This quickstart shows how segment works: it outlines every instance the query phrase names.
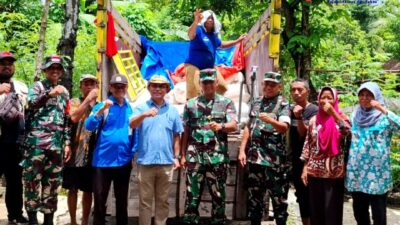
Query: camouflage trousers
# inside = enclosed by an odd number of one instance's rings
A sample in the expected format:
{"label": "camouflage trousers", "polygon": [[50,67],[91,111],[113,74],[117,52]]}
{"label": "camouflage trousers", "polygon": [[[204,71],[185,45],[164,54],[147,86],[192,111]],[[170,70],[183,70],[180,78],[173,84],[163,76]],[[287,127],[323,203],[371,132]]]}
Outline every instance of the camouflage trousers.
{"label": "camouflage trousers", "polygon": [[247,203],[248,211],[248,216],[251,221],[258,222],[262,220],[264,209],[264,197],[267,191],[272,201],[274,216],[277,225],[285,225],[288,215],[287,211],[288,205],[287,200],[289,185],[289,181],[286,172],[286,170],[278,168],[273,168],[265,166],[249,163],[249,174],[247,179],[248,199]]}
{"label": "camouflage trousers", "polygon": [[25,207],[28,212],[36,211],[40,211],[46,214],[55,212],[57,208],[57,190],[61,183],[62,157],[61,150],[45,150],[38,148],[26,148],[25,151],[23,165],[23,176],[25,192]]}
{"label": "camouflage trousers", "polygon": [[209,164],[191,163],[187,163],[187,176],[186,183],[187,189],[185,211],[183,218],[183,222],[186,224],[198,224],[200,217],[198,209],[205,180],[212,199],[212,219],[211,224],[224,224],[226,220],[225,211],[225,185],[227,177],[227,166],[229,165],[223,163],[214,165]]}

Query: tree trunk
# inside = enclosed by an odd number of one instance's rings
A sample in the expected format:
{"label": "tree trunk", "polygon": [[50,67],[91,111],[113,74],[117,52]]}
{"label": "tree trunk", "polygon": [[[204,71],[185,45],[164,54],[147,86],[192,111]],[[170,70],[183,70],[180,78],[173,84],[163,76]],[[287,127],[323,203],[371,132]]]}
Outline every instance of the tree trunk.
{"label": "tree trunk", "polygon": [[49,8],[51,1],[52,0],[46,0],[45,3],[43,10],[42,18],[41,22],[40,33],[39,42],[39,46],[36,57],[36,63],[35,70],[34,81],[36,81],[40,80],[41,68],[42,65],[43,55],[45,48],[45,39],[46,33],[47,23]]}
{"label": "tree trunk", "polygon": [[66,72],[62,79],[61,84],[65,86],[70,93],[72,93],[73,81],[72,79],[73,75],[74,50],[77,45],[78,18],[79,14],[79,8],[80,0],[66,0],[65,9],[65,22],[62,36],[57,47],[57,50],[61,56],[66,56]]}
{"label": "tree trunk", "polygon": [[[310,5],[302,1],[297,0],[297,1],[290,3],[285,0],[282,1],[283,9],[283,14],[285,18],[285,23],[284,30],[282,34],[282,38],[285,45],[287,46],[289,42],[293,35],[303,35],[309,38],[310,34],[310,24],[309,20],[310,16]],[[312,83],[310,75],[311,63],[312,56],[311,49],[311,45],[304,45],[302,46],[297,46],[293,48],[289,49],[289,51],[294,62],[296,75],[298,78],[302,78],[308,81],[310,85],[310,100],[316,100],[317,94],[315,88]],[[296,11],[301,10],[301,24],[296,18]],[[303,52],[298,51],[297,47],[303,47]],[[300,27],[300,30],[297,28]]]}
{"label": "tree trunk", "polygon": [[[313,86],[310,75],[312,55],[311,52],[311,44],[306,44],[308,45],[304,46],[304,50],[301,55],[300,60],[300,65],[298,65],[298,77],[305,79],[309,82],[310,88],[310,100],[313,101],[317,99],[317,93],[314,86]],[[305,37],[310,37],[310,24],[309,20],[310,16],[310,4],[303,1],[302,4],[302,18],[301,23],[302,35],[307,36]]]}

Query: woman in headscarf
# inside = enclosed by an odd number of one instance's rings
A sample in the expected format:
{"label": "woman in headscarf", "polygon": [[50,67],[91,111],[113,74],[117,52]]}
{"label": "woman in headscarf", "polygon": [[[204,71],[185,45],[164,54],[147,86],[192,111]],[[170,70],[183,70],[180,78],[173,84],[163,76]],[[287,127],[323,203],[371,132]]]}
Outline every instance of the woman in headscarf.
{"label": "woman in headscarf", "polygon": [[[221,41],[220,37],[220,33],[222,26],[218,20],[214,12],[210,10],[207,10],[203,12],[199,9],[196,9],[194,13],[194,20],[190,27],[189,26],[188,34],[190,41],[189,52],[188,57],[185,62],[185,67],[187,94],[186,98],[189,99],[198,96],[201,92],[199,78],[200,70],[214,68],[215,58],[217,48],[228,48],[237,44],[245,38],[245,34],[241,35],[238,39],[230,41]],[[227,89],[224,79],[221,74],[217,72],[218,84],[217,92],[220,94],[224,94]]]}
{"label": "woman in headscarf", "polygon": [[351,130],[352,136],[346,175],[346,188],[352,194],[353,202],[353,213],[358,225],[370,224],[369,206],[371,206],[373,223],[375,225],[386,225],[386,213],[387,193],[392,187],[392,174],[390,162],[390,146],[392,134],[398,131],[400,126],[400,117],[386,109],[381,91],[378,85],[372,82],[368,82],[361,85],[358,92],[359,105],[351,117],[352,121],[352,126]]}
{"label": "woman in headscarf", "polygon": [[335,89],[328,87],[323,87],[318,96],[318,101],[319,107],[317,115],[311,118],[301,157],[305,164],[301,178],[305,185],[309,185],[310,215],[310,225],[341,225],[343,216],[344,177],[345,172],[344,153],[344,141],[349,132],[350,125],[347,117],[339,111],[338,104],[338,96]]}

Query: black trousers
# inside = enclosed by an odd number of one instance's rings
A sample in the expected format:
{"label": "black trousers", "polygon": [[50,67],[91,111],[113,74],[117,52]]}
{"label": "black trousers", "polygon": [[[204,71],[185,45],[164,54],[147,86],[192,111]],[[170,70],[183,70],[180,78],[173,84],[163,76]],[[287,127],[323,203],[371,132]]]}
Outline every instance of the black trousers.
{"label": "black trousers", "polygon": [[295,189],[295,195],[299,206],[301,218],[308,218],[310,217],[309,194],[309,190],[308,186],[305,186],[301,179],[301,175],[303,170],[304,164],[304,162],[300,160],[300,156],[296,158],[298,159],[293,159],[292,178]]}
{"label": "black trousers", "polygon": [[343,217],[343,209],[344,187],[344,178],[338,179],[320,178],[310,177],[309,175],[308,180],[310,203],[310,225],[342,225]]}
{"label": "black trousers", "polygon": [[117,225],[127,225],[128,219],[128,213],[127,211],[129,183],[131,170],[131,162],[123,166],[119,167],[95,167],[93,177],[94,208],[93,225],[105,225],[106,205],[107,199],[111,184],[113,181],[114,189],[114,193],[116,201],[116,219]]}
{"label": "black trousers", "polygon": [[10,220],[15,219],[22,216],[23,200],[22,175],[22,167],[18,165],[22,159],[18,144],[4,143],[0,142],[0,177],[4,174],[7,183],[6,188],[5,202],[8,213],[8,217]]}
{"label": "black trousers", "polygon": [[387,194],[379,195],[373,195],[360,192],[352,192],[353,204],[353,213],[358,225],[371,225],[369,210],[369,206],[371,206],[373,225],[386,225],[387,223],[386,209],[387,203]]}

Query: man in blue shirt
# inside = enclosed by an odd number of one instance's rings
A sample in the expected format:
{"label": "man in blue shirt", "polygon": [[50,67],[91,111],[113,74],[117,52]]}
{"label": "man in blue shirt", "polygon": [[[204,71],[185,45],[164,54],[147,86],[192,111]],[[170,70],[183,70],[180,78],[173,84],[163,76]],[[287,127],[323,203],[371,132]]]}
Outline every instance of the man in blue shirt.
{"label": "man in blue shirt", "polygon": [[[199,8],[194,13],[194,21],[190,27],[189,26],[188,35],[190,40],[189,53],[185,63],[185,67],[187,94],[187,99],[189,99],[198,96],[201,92],[199,78],[200,70],[211,68],[214,68],[215,56],[217,48],[228,48],[234,46],[245,38],[246,34],[241,35],[238,39],[231,41],[223,41],[219,38],[221,27],[220,21],[219,23],[214,12],[210,10],[204,11],[203,14]],[[223,95],[227,88],[224,79],[220,73],[217,73],[218,83],[217,93]]]}
{"label": "man in blue shirt", "polygon": [[169,208],[168,197],[171,185],[173,170],[177,169],[181,166],[179,162],[180,156],[180,133],[183,132],[183,126],[177,109],[165,101],[164,97],[170,89],[169,83],[164,76],[154,75],[149,82],[148,87],[151,97],[148,101],[138,106],[134,110],[134,116],[131,121],[130,125],[135,128],[137,127],[137,133],[140,138],[138,141],[138,157],[137,155],[139,190],[139,225],[151,225],[152,209],[153,197],[155,201],[155,225],[165,225],[169,212]]}
{"label": "man in blue shirt", "polygon": [[111,93],[111,97],[103,102],[96,105],[85,122],[85,127],[91,131],[98,129],[98,138],[93,155],[92,165],[94,169],[93,191],[94,195],[94,208],[93,225],[105,225],[106,203],[111,183],[113,181],[116,203],[116,215],[117,225],[126,225],[128,221],[127,204],[127,198],[129,186],[130,173],[132,168],[131,163],[134,153],[134,146],[133,130],[129,127],[129,122],[133,114],[132,108],[125,96],[127,92],[127,78],[123,75],[118,74],[111,77],[109,89]]}

